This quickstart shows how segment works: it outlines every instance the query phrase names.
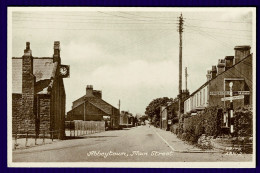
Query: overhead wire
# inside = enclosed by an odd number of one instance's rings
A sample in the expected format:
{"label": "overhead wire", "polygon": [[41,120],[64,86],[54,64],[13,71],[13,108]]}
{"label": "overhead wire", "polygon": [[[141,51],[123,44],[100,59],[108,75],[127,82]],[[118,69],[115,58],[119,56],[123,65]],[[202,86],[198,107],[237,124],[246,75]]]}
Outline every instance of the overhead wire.
{"label": "overhead wire", "polygon": [[223,21],[219,20],[213,20],[209,19],[211,20],[203,19],[189,18],[185,18],[188,20],[192,20],[205,21],[214,22],[218,22],[233,23],[243,23],[248,24],[246,23],[251,23],[253,22],[241,21],[229,21],[231,20],[227,21],[225,21],[221,20]]}
{"label": "overhead wire", "polygon": [[216,41],[226,48],[228,47],[232,47],[232,46],[224,42],[219,40],[212,36],[209,35],[211,34],[207,34],[202,31],[191,28],[189,29],[196,31],[201,35],[205,37],[207,37],[211,39]]}
{"label": "overhead wire", "polygon": [[223,28],[208,27],[203,26],[189,25],[183,25],[185,26],[199,28],[215,29],[220,30],[226,30],[237,31],[252,32],[252,30],[243,30],[237,29]]}

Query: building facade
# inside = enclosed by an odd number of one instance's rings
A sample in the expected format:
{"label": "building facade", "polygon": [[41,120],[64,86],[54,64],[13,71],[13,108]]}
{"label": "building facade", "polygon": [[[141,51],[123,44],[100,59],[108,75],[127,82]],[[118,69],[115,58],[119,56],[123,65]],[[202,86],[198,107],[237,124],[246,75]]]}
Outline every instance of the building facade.
{"label": "building facade", "polygon": [[235,52],[235,56],[226,56],[225,59],[220,59],[217,66],[212,66],[212,70],[207,71],[207,81],[187,98],[184,102],[184,114],[191,113],[191,115],[195,115],[197,111],[203,110],[205,107],[212,106],[218,106],[229,107],[230,102],[228,100],[224,101],[223,100],[224,97],[230,97],[230,83],[233,83],[232,89],[233,95],[237,95],[241,96],[241,99],[234,100],[233,103],[234,108],[246,105],[252,105],[252,94],[253,90],[252,77],[252,62],[253,54],[250,53],[250,46],[237,46],[234,48]]}
{"label": "building facade", "polygon": [[69,77],[69,66],[61,64],[60,51],[60,42],[56,41],[54,43],[54,52],[53,57],[33,57],[29,42],[26,43],[26,48],[22,57],[13,57],[12,60],[12,127],[13,133],[32,133],[37,135],[44,132],[48,133],[56,138],[60,138],[61,139],[65,137],[65,105],[66,95],[63,80],[63,78]]}
{"label": "building facade", "polygon": [[91,85],[87,85],[86,90],[86,94],[80,98],[74,101],[72,106],[72,110],[70,110],[67,114],[67,119],[71,121],[72,120],[94,121],[103,121],[108,120],[108,125],[112,128],[118,128],[119,126],[119,109],[116,108],[102,99],[102,92],[98,90],[93,90],[93,86]]}
{"label": "building facade", "polygon": [[120,118],[120,125],[126,125],[130,124],[133,125],[133,118],[134,120],[133,114],[128,112],[129,111],[121,111]]}

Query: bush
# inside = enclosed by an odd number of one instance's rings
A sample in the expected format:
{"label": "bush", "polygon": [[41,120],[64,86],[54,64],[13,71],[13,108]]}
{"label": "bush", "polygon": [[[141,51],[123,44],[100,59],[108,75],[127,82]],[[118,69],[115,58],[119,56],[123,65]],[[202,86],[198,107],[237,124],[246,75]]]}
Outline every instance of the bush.
{"label": "bush", "polygon": [[197,115],[189,117],[184,119],[183,127],[183,131],[185,134],[185,138],[186,139],[182,138],[183,139],[196,144],[199,138],[202,134],[206,134],[208,136],[217,136],[221,131],[221,120],[222,110],[220,107],[216,106],[213,107],[209,107],[205,109],[205,110],[198,113]]}
{"label": "bush", "polygon": [[234,111],[234,122],[235,136],[242,137],[248,137],[252,136],[253,132],[253,118],[252,107],[248,107],[239,108]]}

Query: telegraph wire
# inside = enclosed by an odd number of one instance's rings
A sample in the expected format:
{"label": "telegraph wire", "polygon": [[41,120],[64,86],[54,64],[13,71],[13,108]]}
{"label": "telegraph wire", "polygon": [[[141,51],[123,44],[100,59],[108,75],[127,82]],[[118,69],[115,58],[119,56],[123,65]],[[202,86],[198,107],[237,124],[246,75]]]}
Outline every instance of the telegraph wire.
{"label": "telegraph wire", "polygon": [[[175,21],[179,21],[178,20],[173,18],[174,17],[163,17],[153,16],[155,17],[145,16],[139,15],[126,12],[121,12],[119,13],[126,14],[138,17],[147,18],[154,19],[154,20],[169,19],[169,20],[172,19]],[[175,17],[177,17],[176,15]]]}
{"label": "telegraph wire", "polygon": [[207,35],[215,40],[224,44],[227,46],[229,46],[233,47],[234,46],[222,40],[218,40],[217,38],[210,34],[205,31],[204,31],[200,29],[189,28],[195,31],[201,32],[203,34]]}
{"label": "telegraph wire", "polygon": [[121,18],[125,18],[131,20],[145,21],[152,21],[150,20],[136,19],[129,17],[119,15],[108,13],[103,12],[99,11],[98,12],[102,14],[118,17]]}
{"label": "telegraph wire", "polygon": [[91,22],[81,21],[60,21],[48,20],[50,21],[46,20],[19,20],[15,19],[12,21],[25,21],[32,22],[30,21],[45,22],[53,22],[57,23],[55,22],[62,23],[84,23],[99,24],[142,24],[140,25],[147,24],[168,24],[175,25],[178,23],[137,23],[121,22],[122,23],[118,22],[105,22],[107,23],[102,22],[102,23],[93,22],[89,21]]}
{"label": "telegraph wire", "polygon": [[192,25],[183,25],[185,26],[199,28],[203,28],[212,29],[225,30],[238,31],[251,32],[253,31],[249,30],[238,30],[226,28],[221,28],[207,27]]}
{"label": "telegraph wire", "polygon": [[232,47],[234,47],[226,43],[215,38],[216,37],[209,36],[209,33],[207,36],[205,32],[204,34],[203,31],[198,30],[191,28],[189,29],[196,31],[201,35],[205,37],[209,37],[211,39],[216,41],[226,48],[227,46],[230,47],[228,46]]}
{"label": "telegraph wire", "polygon": [[[235,37],[231,34],[226,33],[228,34],[227,35],[219,33],[215,33],[209,32],[207,33],[215,34],[219,37],[224,37],[228,38],[241,39],[252,40],[252,38],[248,37]],[[185,32],[189,34],[192,33],[197,33],[195,32],[191,32],[193,31],[187,32],[187,31]],[[205,31],[203,32],[208,32],[206,31]]]}
{"label": "telegraph wire", "polygon": [[132,28],[134,29],[124,28],[120,28],[116,29],[110,28],[106,29],[96,28],[56,28],[40,27],[14,27],[14,29],[45,29],[60,30],[91,30],[96,31],[94,30],[110,31],[140,31],[155,30],[171,30],[172,32],[172,29],[164,28],[150,28],[142,29],[138,29]]}
{"label": "telegraph wire", "polygon": [[216,22],[220,22],[233,23],[243,23],[248,24],[246,23],[251,23],[253,22],[239,21],[225,21],[211,20],[203,19],[189,18],[185,18],[188,20],[196,20],[203,21]]}

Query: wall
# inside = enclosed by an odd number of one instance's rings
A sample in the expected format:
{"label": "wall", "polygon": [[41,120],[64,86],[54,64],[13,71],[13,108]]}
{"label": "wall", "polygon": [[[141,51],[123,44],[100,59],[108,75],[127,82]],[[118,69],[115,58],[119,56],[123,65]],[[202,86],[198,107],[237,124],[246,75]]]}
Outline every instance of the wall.
{"label": "wall", "polygon": [[76,107],[72,110],[68,112],[68,119],[71,120],[84,120],[84,108],[85,106],[85,121],[101,121],[103,120],[103,116],[107,115],[102,111],[94,106],[90,103],[86,102],[84,106],[84,104],[82,104]]}
{"label": "wall", "polygon": [[51,110],[50,108],[51,116],[51,122],[50,127],[52,131],[55,131],[55,136],[53,137],[63,139],[65,136],[65,104],[66,96],[64,87],[63,83],[63,79],[59,77],[59,70],[57,70],[56,73],[51,91]]}
{"label": "wall", "polygon": [[199,108],[207,107],[208,105],[208,98],[209,100],[208,93],[208,85],[206,85],[202,87],[186,100],[184,102],[184,113],[187,113],[195,109],[201,107]]}
{"label": "wall", "polygon": [[[239,79],[244,78],[243,82],[234,80],[233,91],[250,91],[250,96],[245,95],[245,99],[237,100],[235,100],[233,104],[234,108],[236,108],[245,104],[252,104],[252,91],[252,54],[247,57],[230,68],[224,72],[219,74],[218,76],[207,83],[205,83],[206,85],[191,95],[184,103],[184,113],[185,113],[189,112],[197,107],[203,107],[220,105],[224,107],[224,102],[220,99],[224,97],[223,95],[209,95],[210,92],[219,91],[224,91],[224,79],[227,78],[237,78]],[[199,93],[203,93],[203,88],[204,90],[205,88],[205,92],[204,99],[208,101],[206,102],[200,102],[201,98],[203,101],[203,94],[202,95]],[[226,81],[225,91],[229,91],[228,81],[227,83]],[[225,107],[229,107],[230,102],[228,100],[225,104]],[[229,95],[226,96],[227,98]]]}
{"label": "wall", "polygon": [[21,115],[23,115],[21,110],[22,106],[22,94],[12,94],[12,129],[13,133],[16,133],[18,131],[25,130],[25,126],[23,124],[21,127],[21,122],[25,121],[24,120],[24,117]]}
{"label": "wall", "polygon": [[[224,78],[243,78],[245,82],[234,81],[233,90],[233,91],[240,90],[250,90],[250,95],[252,96],[252,55],[250,55],[250,56],[244,59],[234,66],[230,68],[230,69],[219,75],[209,83],[209,88],[210,92],[213,91],[223,91],[224,89]],[[221,98],[225,96],[222,95],[220,96],[210,95],[209,98],[209,106],[220,105],[224,106],[224,102],[221,101]],[[243,106],[245,103],[245,100],[248,100],[250,105],[251,103],[252,105],[252,97],[249,96],[244,96],[247,98],[244,100],[245,99],[238,100],[234,100],[233,106],[236,108],[240,106]],[[226,90],[229,91],[229,87],[227,82],[226,85]],[[226,101],[226,106],[228,106],[230,101]]]}
{"label": "wall", "polygon": [[38,95],[38,113],[39,123],[39,127],[40,133],[43,133],[43,131],[48,132],[50,130],[50,126],[51,122],[50,123],[51,118],[50,116],[51,102],[50,95],[45,95],[46,94],[42,95]]}

